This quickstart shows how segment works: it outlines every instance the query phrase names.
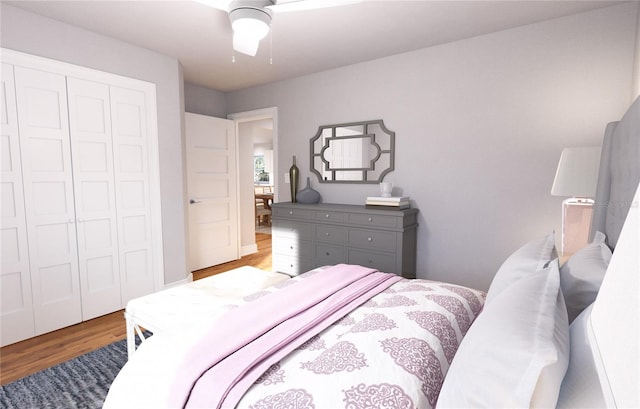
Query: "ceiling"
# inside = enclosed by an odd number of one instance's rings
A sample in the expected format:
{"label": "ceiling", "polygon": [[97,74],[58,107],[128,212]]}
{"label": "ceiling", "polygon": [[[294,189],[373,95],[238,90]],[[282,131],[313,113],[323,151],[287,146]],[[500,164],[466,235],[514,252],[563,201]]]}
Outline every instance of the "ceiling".
{"label": "ceiling", "polygon": [[269,37],[262,41],[257,56],[251,57],[236,53],[233,61],[231,25],[225,12],[195,1],[97,1],[93,0],[57,1],[1,1],[5,3],[176,58],[182,63],[186,82],[226,92],[295,77],[515,27],[622,3],[615,1],[491,1],[364,0],[360,3],[322,9],[276,13],[272,21],[272,48],[269,47]]}

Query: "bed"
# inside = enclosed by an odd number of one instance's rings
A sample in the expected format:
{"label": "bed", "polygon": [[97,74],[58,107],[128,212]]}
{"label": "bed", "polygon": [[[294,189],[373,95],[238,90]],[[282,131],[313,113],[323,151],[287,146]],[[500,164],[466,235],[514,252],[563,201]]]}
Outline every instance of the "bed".
{"label": "bed", "polygon": [[[104,408],[136,407],[341,408],[530,407],[638,407],[638,282],[639,258],[638,185],[640,178],[640,101],[635,101],[620,122],[608,125],[604,139],[591,243],[559,266],[553,232],[523,245],[501,265],[487,293],[466,287],[420,279],[406,279],[358,266],[341,265],[315,269],[228,307],[224,316],[175,334],[152,337],[144,343],[113,381]],[[624,314],[626,320],[610,319]]]}

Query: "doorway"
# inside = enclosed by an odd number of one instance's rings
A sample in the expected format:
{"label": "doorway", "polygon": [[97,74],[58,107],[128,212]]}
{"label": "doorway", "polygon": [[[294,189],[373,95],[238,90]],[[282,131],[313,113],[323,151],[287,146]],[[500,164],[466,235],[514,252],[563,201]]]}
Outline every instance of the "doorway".
{"label": "doorway", "polygon": [[[256,218],[256,188],[261,190],[267,188],[273,192],[272,201],[277,202],[279,194],[277,147],[277,107],[237,113],[228,115],[228,119],[234,120],[236,124],[238,147],[238,164],[239,186],[238,190],[239,204],[240,234],[240,248],[241,256],[255,253],[259,250],[256,241],[256,233],[267,228],[262,222],[258,224]],[[254,156],[263,156],[263,174],[257,177]]]}

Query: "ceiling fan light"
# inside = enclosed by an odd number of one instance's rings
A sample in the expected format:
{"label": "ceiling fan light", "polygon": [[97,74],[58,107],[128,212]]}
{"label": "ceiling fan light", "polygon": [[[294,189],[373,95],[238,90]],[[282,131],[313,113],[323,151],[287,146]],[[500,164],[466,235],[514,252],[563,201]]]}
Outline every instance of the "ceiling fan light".
{"label": "ceiling fan light", "polygon": [[263,39],[269,32],[271,20],[271,16],[265,11],[253,8],[241,8],[233,10],[229,13],[232,26],[234,33],[234,38],[237,36],[250,39],[254,41]]}
{"label": "ceiling fan light", "polygon": [[233,49],[238,52],[251,56],[256,56],[260,40],[256,39],[252,39],[247,37],[241,37],[234,33],[233,40]]}

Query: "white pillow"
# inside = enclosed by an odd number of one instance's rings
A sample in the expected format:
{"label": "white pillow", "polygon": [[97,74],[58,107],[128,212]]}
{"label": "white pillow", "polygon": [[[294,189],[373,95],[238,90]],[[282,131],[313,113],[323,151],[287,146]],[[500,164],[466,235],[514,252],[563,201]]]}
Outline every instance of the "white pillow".
{"label": "white pillow", "polygon": [[520,248],[507,258],[497,272],[492,281],[486,297],[485,304],[489,304],[500,292],[516,281],[545,267],[550,260],[556,256],[555,245],[555,234],[552,232],[543,238],[531,241]]}
{"label": "white pillow", "polygon": [[574,321],[570,326],[570,356],[568,369],[563,380],[557,404],[557,409],[573,408],[590,409],[603,408],[607,407],[603,393],[592,349],[597,348],[594,344],[589,335],[592,305],[585,309]]}
{"label": "white pillow", "polygon": [[558,264],[556,259],[544,269],[520,279],[501,292],[483,310],[464,337],[447,373],[438,400],[438,408],[555,407],[562,381],[568,365],[569,353],[569,332],[566,309],[560,288]]}
{"label": "white pillow", "polygon": [[579,250],[566,261],[560,268],[560,274],[561,286],[567,307],[569,320],[570,323],[588,306],[594,302],[607,269],[613,253],[605,243],[606,237],[602,232],[596,232],[594,239],[591,243]]}

